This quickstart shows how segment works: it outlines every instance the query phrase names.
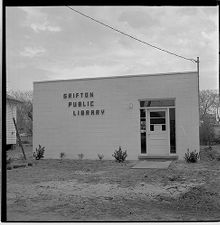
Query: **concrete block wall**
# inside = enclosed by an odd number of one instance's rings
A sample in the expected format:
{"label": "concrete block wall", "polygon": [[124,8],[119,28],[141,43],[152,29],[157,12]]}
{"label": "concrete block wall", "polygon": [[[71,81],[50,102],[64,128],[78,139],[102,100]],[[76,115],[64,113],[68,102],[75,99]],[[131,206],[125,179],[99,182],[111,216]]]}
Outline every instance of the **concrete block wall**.
{"label": "concrete block wall", "polygon": [[[34,150],[39,144],[46,147],[45,158],[59,158],[60,153],[65,152],[67,158],[78,158],[78,154],[83,153],[87,159],[97,159],[97,153],[103,153],[106,159],[112,159],[113,152],[120,146],[128,152],[128,159],[136,159],[140,153],[140,132],[139,99],[175,98],[176,102],[176,137],[177,153],[181,159],[189,147],[190,150],[199,149],[199,126],[198,103],[198,88],[197,75],[194,71],[187,73],[163,74],[119,77],[99,79],[87,79],[45,82],[34,82],[34,96],[33,146]],[[73,116],[74,107],[68,107],[69,100],[74,102],[74,99],[63,99],[63,93],[84,93],[86,92],[93,92],[94,107],[85,107],[85,109],[105,109],[104,115]],[[77,100],[87,100],[85,98]],[[77,110],[81,108],[77,107]]]}

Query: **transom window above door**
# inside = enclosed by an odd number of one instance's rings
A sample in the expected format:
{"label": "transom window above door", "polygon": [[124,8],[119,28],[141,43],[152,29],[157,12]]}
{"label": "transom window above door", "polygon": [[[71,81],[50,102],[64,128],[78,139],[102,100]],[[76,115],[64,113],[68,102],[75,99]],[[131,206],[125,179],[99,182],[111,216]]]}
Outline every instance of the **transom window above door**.
{"label": "transom window above door", "polygon": [[171,99],[158,99],[154,100],[141,100],[140,103],[140,107],[164,107],[175,106],[175,100]]}

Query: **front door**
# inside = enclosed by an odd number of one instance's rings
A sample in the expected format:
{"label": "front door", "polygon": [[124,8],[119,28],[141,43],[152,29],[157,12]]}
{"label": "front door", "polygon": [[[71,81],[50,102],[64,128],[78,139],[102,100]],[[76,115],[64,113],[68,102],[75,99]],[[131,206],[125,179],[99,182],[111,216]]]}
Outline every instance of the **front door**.
{"label": "front door", "polygon": [[148,149],[147,154],[153,156],[162,156],[169,155],[169,137],[168,126],[167,109],[148,109],[147,112],[147,124],[146,128],[147,148]]}

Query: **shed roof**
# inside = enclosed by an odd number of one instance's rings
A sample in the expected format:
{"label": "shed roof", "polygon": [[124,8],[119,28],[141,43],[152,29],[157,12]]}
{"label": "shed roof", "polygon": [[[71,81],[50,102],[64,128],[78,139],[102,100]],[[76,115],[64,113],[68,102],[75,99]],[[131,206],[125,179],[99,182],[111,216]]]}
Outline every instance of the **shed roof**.
{"label": "shed roof", "polygon": [[9,96],[11,95],[6,94],[6,101],[10,101],[16,103],[22,103],[22,101],[14,98],[15,97]]}

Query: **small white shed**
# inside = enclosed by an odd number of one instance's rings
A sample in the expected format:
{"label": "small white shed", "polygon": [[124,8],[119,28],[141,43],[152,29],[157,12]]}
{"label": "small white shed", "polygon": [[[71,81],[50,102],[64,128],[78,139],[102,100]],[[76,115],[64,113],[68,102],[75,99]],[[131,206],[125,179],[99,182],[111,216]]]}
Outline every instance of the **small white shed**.
{"label": "small white shed", "polygon": [[13,121],[13,116],[15,119],[16,122],[17,114],[17,104],[21,103],[20,101],[14,98],[7,94],[6,97],[6,144],[9,145],[16,145],[16,130]]}

